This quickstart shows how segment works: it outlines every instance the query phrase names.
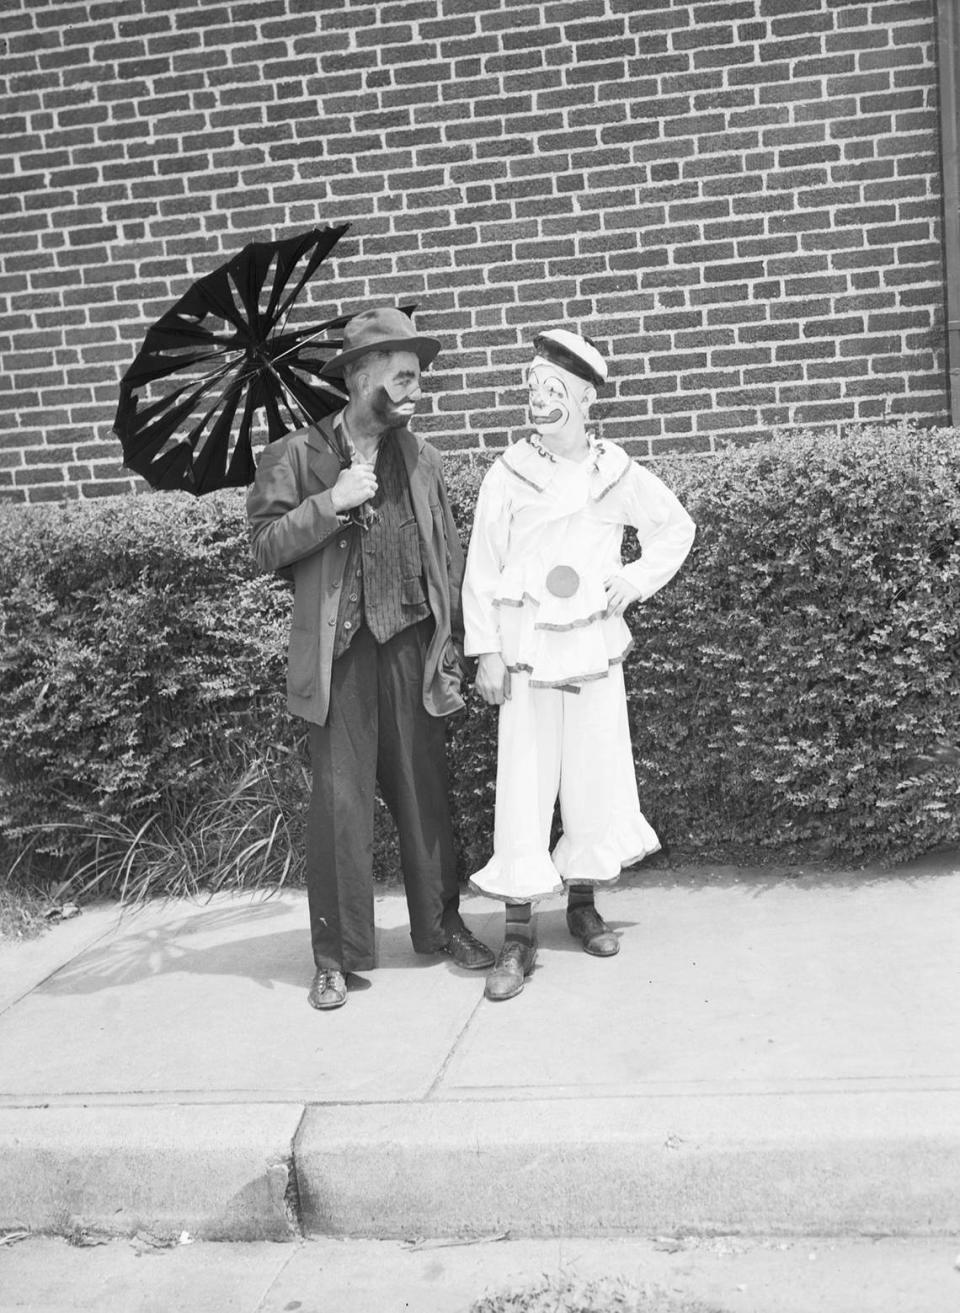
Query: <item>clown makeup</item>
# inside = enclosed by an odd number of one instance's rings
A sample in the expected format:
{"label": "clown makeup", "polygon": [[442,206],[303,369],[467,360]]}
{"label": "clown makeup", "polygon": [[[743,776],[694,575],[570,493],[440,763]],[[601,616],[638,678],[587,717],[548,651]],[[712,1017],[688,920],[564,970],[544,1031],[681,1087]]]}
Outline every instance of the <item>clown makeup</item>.
{"label": "clown makeup", "polygon": [[413,414],[418,400],[421,396],[419,361],[413,352],[397,352],[384,357],[370,372],[370,407],[375,416],[382,422],[385,428],[402,428]]}
{"label": "clown makeup", "polygon": [[540,357],[535,357],[524,377],[528,391],[528,409],[533,426],[541,434],[557,433],[567,428],[571,418],[582,421],[584,417],[582,403],[588,388],[572,375]]}

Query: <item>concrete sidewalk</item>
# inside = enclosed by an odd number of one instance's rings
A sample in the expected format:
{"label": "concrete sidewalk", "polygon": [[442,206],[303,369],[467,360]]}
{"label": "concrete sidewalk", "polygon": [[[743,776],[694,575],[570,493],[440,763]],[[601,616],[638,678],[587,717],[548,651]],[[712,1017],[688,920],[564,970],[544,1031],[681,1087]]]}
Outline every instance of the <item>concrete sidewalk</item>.
{"label": "concrete sidewalk", "polygon": [[[960,878],[960,854],[951,851],[891,872],[840,874],[641,869],[601,898],[601,909],[623,938],[619,957],[593,960],[567,935],[560,898],[541,906],[539,964],[520,998],[496,1005],[482,1000],[483,976],[411,952],[402,897],[390,893],[377,900],[380,968],[356,981],[346,1008],[319,1015],[305,1003],[310,974],[305,897],[301,893],[154,904],[133,913],[98,907],[29,944],[0,946],[0,1228],[282,1240],[298,1235],[414,1237],[681,1234],[947,1234],[960,1228]],[[479,936],[498,947],[503,924],[499,904],[467,896],[464,917]]]}
{"label": "concrete sidewalk", "polygon": [[[0,1248],[0,1313],[471,1313],[479,1308],[504,1313],[606,1308],[609,1313],[871,1313],[956,1313],[960,1296],[960,1270],[955,1239],[944,1237],[866,1239],[862,1237],[685,1237],[681,1240],[585,1238],[524,1239],[495,1242],[340,1240],[314,1237],[288,1244],[177,1243],[162,1249],[137,1236],[79,1248],[60,1238],[37,1236]],[[587,1297],[592,1282],[601,1282],[608,1300]],[[552,1282],[553,1299],[532,1294]],[[582,1302],[559,1295],[580,1291]]]}

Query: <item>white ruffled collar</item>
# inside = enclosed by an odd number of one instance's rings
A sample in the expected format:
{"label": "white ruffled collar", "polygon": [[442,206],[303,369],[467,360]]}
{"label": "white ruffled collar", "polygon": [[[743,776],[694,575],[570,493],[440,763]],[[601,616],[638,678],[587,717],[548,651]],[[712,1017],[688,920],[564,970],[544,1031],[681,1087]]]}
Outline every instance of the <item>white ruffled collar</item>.
{"label": "white ruffled collar", "polygon": [[587,466],[591,498],[597,502],[622,478],[630,464],[630,457],[617,445],[587,433],[589,455],[581,462],[572,462],[551,452],[532,434],[512,444],[500,458],[505,467],[525,484],[543,494],[557,478],[563,469],[580,465]]}

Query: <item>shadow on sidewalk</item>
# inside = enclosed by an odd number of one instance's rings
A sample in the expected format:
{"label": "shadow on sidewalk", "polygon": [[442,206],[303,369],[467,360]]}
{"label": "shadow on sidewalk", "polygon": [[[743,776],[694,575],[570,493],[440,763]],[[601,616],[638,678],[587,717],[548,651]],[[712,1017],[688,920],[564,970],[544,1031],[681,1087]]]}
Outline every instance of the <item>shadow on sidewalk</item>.
{"label": "shadow on sidewalk", "polygon": [[[185,973],[200,976],[233,976],[253,981],[270,991],[277,985],[308,988],[313,973],[306,902],[293,906],[265,901],[252,906],[202,908],[173,916],[167,921],[145,920],[142,929],[135,927],[140,914],[137,910],[124,917],[115,935],[80,954],[38,987],[37,993],[57,995],[81,995],[174,973]],[[377,928],[378,968],[422,969],[441,966],[454,970],[448,960],[438,955],[414,954],[407,925]],[[292,928],[271,929],[278,916],[286,919]]]}

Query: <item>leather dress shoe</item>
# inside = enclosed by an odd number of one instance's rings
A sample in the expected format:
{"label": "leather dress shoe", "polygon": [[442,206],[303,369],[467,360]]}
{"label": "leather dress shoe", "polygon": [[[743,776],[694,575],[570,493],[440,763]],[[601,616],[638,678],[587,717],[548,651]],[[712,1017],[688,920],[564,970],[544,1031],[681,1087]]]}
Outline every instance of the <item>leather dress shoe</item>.
{"label": "leather dress shoe", "polygon": [[579,938],[585,951],[592,955],[604,957],[616,955],[620,947],[618,936],[603,920],[593,905],[585,905],[567,909],[566,917],[568,928],[572,936]]}
{"label": "leather dress shoe", "polygon": [[536,957],[536,947],[534,943],[516,939],[508,939],[504,943],[497,957],[495,966],[488,975],[485,984],[485,997],[493,1001],[502,1001],[516,996],[522,991],[525,977],[532,971]]}
{"label": "leather dress shoe", "polygon": [[447,941],[440,951],[450,957],[456,965],[469,970],[478,970],[492,967],[495,961],[495,956],[492,950],[475,937],[465,926],[451,932]]}
{"label": "leather dress shoe", "polygon": [[339,971],[320,968],[315,973],[308,995],[308,1001],[313,1008],[320,1010],[328,1010],[342,1006],[347,1000],[347,988],[344,975]]}

